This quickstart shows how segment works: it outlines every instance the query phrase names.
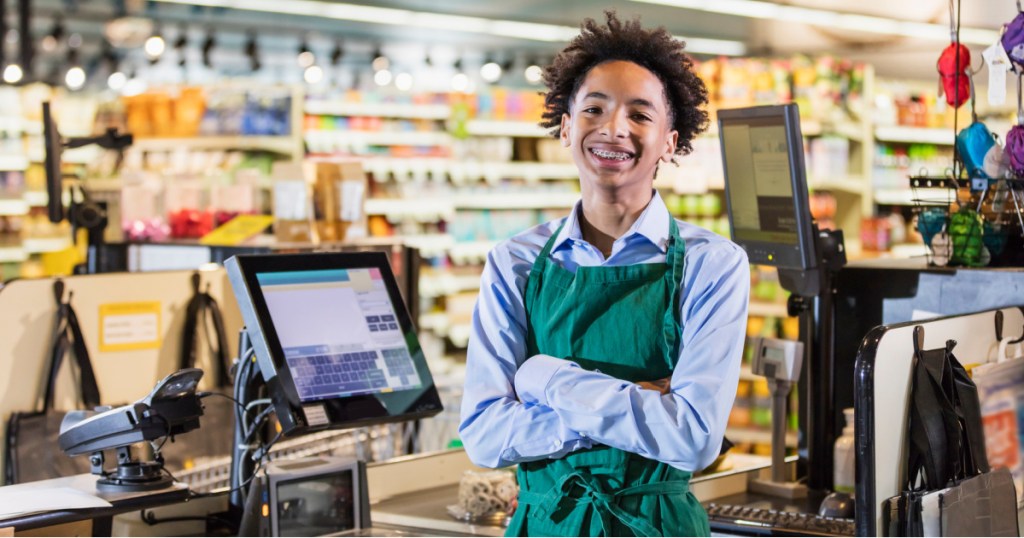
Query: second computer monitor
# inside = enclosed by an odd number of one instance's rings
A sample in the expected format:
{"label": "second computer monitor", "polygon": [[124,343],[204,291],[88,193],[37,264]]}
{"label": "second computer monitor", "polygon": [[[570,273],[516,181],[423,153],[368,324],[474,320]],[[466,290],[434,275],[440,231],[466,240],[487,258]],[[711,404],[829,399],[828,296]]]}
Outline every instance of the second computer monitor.
{"label": "second computer monitor", "polygon": [[723,110],[718,111],[718,124],[723,156],[727,205],[733,241],[746,250],[751,263],[803,270],[815,267],[817,260],[809,203],[798,107],[794,104]]}

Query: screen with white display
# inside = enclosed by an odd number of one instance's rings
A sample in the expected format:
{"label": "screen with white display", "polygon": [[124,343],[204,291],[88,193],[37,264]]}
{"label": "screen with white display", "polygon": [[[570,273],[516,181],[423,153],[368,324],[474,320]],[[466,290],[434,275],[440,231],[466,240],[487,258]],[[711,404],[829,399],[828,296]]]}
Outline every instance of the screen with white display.
{"label": "screen with white display", "polygon": [[760,106],[718,110],[718,123],[725,176],[726,199],[732,240],[745,250],[751,263],[803,270],[817,266],[815,230],[808,203],[808,190],[804,159],[804,144],[800,129],[799,108],[792,104]]}
{"label": "screen with white display", "polygon": [[788,244],[798,243],[797,220],[795,216],[788,141],[784,118],[780,116],[776,118],[759,118],[722,122],[723,153],[731,182],[729,194],[736,238]]}
{"label": "screen with white display", "polygon": [[257,273],[256,276],[301,401],[305,402],[364,394],[375,394],[419,388],[422,384],[380,270],[375,268],[351,268]]}

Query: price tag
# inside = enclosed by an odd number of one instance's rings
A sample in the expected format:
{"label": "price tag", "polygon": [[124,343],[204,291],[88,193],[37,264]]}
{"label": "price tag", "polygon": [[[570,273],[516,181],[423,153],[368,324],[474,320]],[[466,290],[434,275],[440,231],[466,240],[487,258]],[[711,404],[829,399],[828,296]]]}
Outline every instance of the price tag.
{"label": "price tag", "polygon": [[99,305],[99,351],[110,352],[149,349],[159,349],[161,344],[161,302],[148,302],[116,303],[103,304]]}
{"label": "price tag", "polygon": [[266,215],[238,215],[226,223],[203,236],[199,241],[203,245],[235,246],[240,245],[252,237],[260,233],[273,223],[274,217]]}

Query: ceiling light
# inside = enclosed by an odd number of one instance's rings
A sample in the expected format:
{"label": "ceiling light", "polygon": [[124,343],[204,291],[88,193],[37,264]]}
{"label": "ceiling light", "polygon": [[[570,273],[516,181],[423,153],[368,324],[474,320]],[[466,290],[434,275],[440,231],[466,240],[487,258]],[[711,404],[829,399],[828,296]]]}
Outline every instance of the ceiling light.
{"label": "ceiling light", "polygon": [[244,51],[249,60],[251,70],[256,71],[260,70],[262,66],[259,53],[259,49],[256,37],[256,33],[249,30],[247,40],[244,47]]}
{"label": "ceiling light", "polygon": [[529,66],[525,69],[524,76],[528,83],[533,84],[537,84],[541,82],[543,75],[543,69],[539,66],[534,64]]}
{"label": "ceiling light", "polygon": [[82,67],[75,65],[68,69],[65,75],[65,82],[68,88],[74,91],[80,89],[84,86],[86,79],[86,75],[84,70]]}
{"label": "ceiling light", "polygon": [[150,59],[155,59],[160,57],[164,52],[166,48],[166,44],[162,36],[158,34],[155,34],[147,39],[144,45],[145,52]]}
{"label": "ceiling light", "polygon": [[178,65],[181,67],[185,67],[187,60],[186,48],[188,43],[187,28],[181,27],[173,45],[178,57]]}
{"label": "ceiling light", "polygon": [[336,66],[339,65],[344,54],[344,52],[341,41],[339,40],[335,42],[335,45],[330,54],[330,61],[332,66]]}
{"label": "ceiling light", "polygon": [[[705,0],[631,0],[637,2],[670,6],[706,12],[718,13],[743,17],[774,20],[886,35],[893,35],[948,42],[950,29],[948,24],[924,23],[890,18],[776,4],[762,0],[717,0],[713,2]],[[979,28],[960,28],[960,41],[967,44],[990,45],[999,38],[999,31]],[[694,40],[687,40],[688,49]]]}
{"label": "ceiling light", "polygon": [[79,33],[72,33],[68,38],[68,46],[73,49],[76,49],[81,47],[83,43],[83,36]]}
{"label": "ceiling light", "polygon": [[379,86],[386,86],[391,83],[393,77],[391,72],[386,69],[382,69],[375,72],[374,77],[374,82]]}
{"label": "ceiling light", "polygon": [[313,85],[319,84],[323,80],[324,76],[322,68],[316,65],[311,65],[304,70],[303,77],[306,83]]}
{"label": "ceiling light", "polygon": [[304,36],[300,43],[296,57],[298,65],[304,69],[312,66],[315,62],[315,56],[308,46],[308,42]]}
{"label": "ceiling light", "polygon": [[207,30],[207,35],[201,47],[202,61],[203,65],[208,68],[212,68],[212,51],[216,44],[216,39],[212,28]]}
{"label": "ceiling light", "polygon": [[107,83],[109,88],[114,91],[118,91],[122,90],[125,86],[127,82],[127,76],[123,73],[119,71],[115,71],[108,76]]}
{"label": "ceiling light", "polygon": [[375,72],[389,69],[390,65],[390,61],[384,54],[378,46],[373,53],[373,59],[371,63],[372,68]]}
{"label": "ceiling light", "polygon": [[59,17],[55,19],[54,24],[49,34],[44,37],[41,42],[41,49],[45,52],[53,52],[57,48],[65,33],[65,30],[62,18]]}
{"label": "ceiling light", "polygon": [[18,64],[13,63],[8,65],[7,65],[3,72],[3,79],[6,84],[15,84],[21,81],[23,77],[23,71]]}
{"label": "ceiling light", "polygon": [[489,61],[481,66],[480,71],[481,78],[488,83],[493,83],[498,81],[501,77],[503,71],[501,66],[497,63],[493,61]]}
{"label": "ceiling light", "polygon": [[394,80],[396,88],[401,91],[408,91],[412,88],[413,84],[413,78],[411,74],[407,73],[401,73],[396,75]]}
{"label": "ceiling light", "polygon": [[463,73],[456,73],[452,78],[451,83],[451,87],[453,91],[459,92],[463,92],[467,90],[469,85],[469,81],[468,76]]}
{"label": "ceiling light", "polygon": [[[225,8],[330,19],[419,28],[444,32],[472,33],[508,37],[527,40],[564,43],[579,35],[579,27],[433,13],[372,6],[311,0],[151,0],[155,2]],[[733,55],[742,55],[746,53],[746,47],[742,41],[688,39],[688,49],[690,53]]]}

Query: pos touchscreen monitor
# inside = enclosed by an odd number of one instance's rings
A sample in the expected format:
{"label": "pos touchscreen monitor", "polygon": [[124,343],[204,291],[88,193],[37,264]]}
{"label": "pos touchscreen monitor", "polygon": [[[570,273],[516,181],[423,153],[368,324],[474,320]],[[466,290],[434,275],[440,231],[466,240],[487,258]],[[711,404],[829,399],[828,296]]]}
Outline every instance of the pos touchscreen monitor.
{"label": "pos touchscreen monitor", "polygon": [[718,110],[718,125],[723,157],[726,197],[732,240],[746,250],[751,263],[805,271],[817,266],[816,248],[808,198],[803,142],[800,129],[799,110],[795,104]]}
{"label": "pos touchscreen monitor", "polygon": [[385,255],[377,252],[234,256],[225,262],[259,369],[275,407],[279,423],[286,435],[420,418],[439,413],[443,408],[410,318]]}

